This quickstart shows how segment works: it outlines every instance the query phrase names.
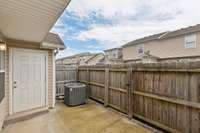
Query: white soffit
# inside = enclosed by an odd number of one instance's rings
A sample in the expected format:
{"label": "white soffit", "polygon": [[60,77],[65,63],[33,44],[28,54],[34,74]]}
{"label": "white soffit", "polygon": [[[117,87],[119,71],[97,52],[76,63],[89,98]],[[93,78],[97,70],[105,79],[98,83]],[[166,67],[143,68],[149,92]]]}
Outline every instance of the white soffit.
{"label": "white soffit", "polygon": [[0,30],[4,35],[6,38],[20,40],[34,42],[42,42],[42,41],[45,37],[54,24],[58,18],[62,13],[68,4],[69,4],[70,0],[0,0]]}

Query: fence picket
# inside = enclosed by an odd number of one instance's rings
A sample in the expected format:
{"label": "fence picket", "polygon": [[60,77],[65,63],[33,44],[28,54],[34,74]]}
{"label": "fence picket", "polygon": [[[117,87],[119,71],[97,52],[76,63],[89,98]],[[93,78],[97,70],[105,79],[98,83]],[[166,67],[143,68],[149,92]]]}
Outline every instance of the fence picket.
{"label": "fence picket", "polygon": [[[105,106],[109,106],[115,108],[115,109],[127,114],[129,118],[135,117],[160,127],[170,132],[184,132],[195,133],[200,132],[200,88],[199,90],[200,82],[200,62],[196,62],[190,63],[186,63],[144,64],[123,65],[103,66],[80,66],[75,72],[77,76],[76,78],[81,82],[87,83],[90,88],[90,97],[98,101],[102,102]],[[63,79],[60,77],[55,78],[58,80]],[[59,77],[59,70],[57,75]]]}

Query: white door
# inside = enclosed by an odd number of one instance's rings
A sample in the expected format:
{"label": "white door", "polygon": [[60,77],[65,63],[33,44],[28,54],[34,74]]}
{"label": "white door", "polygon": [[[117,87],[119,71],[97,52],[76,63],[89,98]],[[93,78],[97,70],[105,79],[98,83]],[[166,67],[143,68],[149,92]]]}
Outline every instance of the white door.
{"label": "white door", "polygon": [[46,68],[45,70],[46,64],[45,66],[46,62],[45,56],[46,57],[45,53],[39,51],[19,49],[14,49],[13,54],[13,105],[13,111],[14,113],[28,110],[45,106],[46,94],[45,96],[46,88],[45,78]]}

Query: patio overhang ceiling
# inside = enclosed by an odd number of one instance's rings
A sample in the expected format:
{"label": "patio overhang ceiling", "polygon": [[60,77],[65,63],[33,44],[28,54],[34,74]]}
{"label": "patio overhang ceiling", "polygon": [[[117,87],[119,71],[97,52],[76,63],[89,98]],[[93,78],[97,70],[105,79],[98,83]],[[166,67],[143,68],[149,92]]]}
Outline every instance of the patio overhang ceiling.
{"label": "patio overhang ceiling", "polygon": [[24,41],[39,43],[41,43],[59,17],[67,6],[69,4],[70,0],[0,0],[0,30],[7,39],[19,40]]}

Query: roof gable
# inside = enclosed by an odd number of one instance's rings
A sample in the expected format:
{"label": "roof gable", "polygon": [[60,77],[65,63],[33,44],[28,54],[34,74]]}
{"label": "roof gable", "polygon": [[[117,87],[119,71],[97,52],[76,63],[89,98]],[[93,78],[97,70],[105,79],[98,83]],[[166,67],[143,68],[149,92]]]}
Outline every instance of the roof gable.
{"label": "roof gable", "polygon": [[58,34],[50,33],[48,33],[48,34],[45,38],[42,44],[41,43],[42,47],[53,48],[53,49],[56,48],[65,49],[66,47],[64,43]]}

